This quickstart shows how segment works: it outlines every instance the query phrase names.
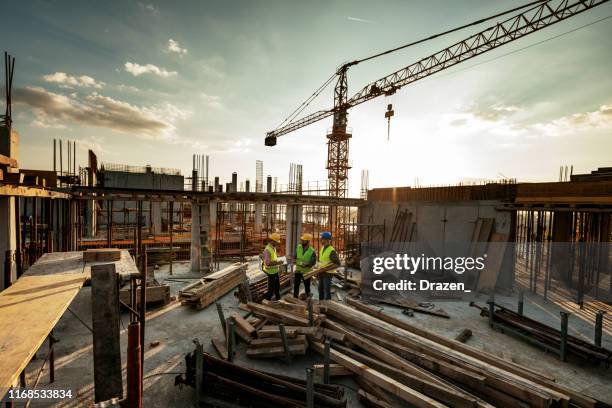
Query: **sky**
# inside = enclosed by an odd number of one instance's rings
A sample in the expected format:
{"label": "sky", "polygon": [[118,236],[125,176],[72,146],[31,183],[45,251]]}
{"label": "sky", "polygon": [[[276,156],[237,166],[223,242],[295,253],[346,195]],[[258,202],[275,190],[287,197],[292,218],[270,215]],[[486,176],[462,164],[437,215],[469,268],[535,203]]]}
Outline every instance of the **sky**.
{"label": "sky", "polygon": [[[331,126],[331,117],[280,138],[276,147],[264,147],[264,137],[331,76],[339,65],[453,28],[525,3],[518,1],[461,0],[411,1],[320,0],[168,1],[1,1],[4,18],[0,28],[0,46],[16,58],[13,92],[13,126],[20,134],[20,167],[34,169],[52,169],[54,138],[77,141],[77,165],[86,166],[87,149],[93,149],[99,162],[177,168],[190,175],[193,154],[210,155],[210,176],[218,175],[224,184],[235,170],[241,180],[255,178],[255,161],[264,160],[264,174],[278,177],[279,184],[287,183],[290,163],[302,163],[305,182],[326,180],[326,132]],[[612,15],[610,2],[398,90],[394,96],[377,98],[352,109],[349,114],[350,141],[350,196],[359,196],[361,169],[369,170],[369,187],[436,185],[513,178],[523,181],[557,181],[560,165],[574,165],[574,174],[612,165],[612,18],[584,27]],[[370,83],[491,25],[487,23],[354,66],[348,72],[349,96]],[[333,107],[333,88],[326,89],[304,113]],[[384,114],[390,102],[395,110],[388,136]]]}

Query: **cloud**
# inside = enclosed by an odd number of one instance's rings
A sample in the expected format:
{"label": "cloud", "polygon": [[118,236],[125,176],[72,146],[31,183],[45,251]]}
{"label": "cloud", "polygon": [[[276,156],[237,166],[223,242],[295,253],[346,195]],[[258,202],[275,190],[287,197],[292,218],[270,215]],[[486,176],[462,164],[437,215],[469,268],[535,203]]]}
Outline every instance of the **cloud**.
{"label": "cloud", "polygon": [[181,48],[178,42],[172,39],[168,40],[167,50],[170,52],[176,53],[180,55],[181,56],[186,55],[189,51],[185,48]]}
{"label": "cloud", "polygon": [[522,109],[515,105],[505,105],[501,103],[497,103],[490,106],[484,107],[478,107],[474,105],[468,107],[466,111],[470,114],[477,118],[493,122],[499,121],[513,114],[521,111]]}
{"label": "cloud", "polygon": [[150,3],[146,3],[138,2],[139,7],[143,10],[144,10],[153,14],[158,14],[159,12],[159,8],[158,8],[154,5]]}
{"label": "cloud", "polygon": [[225,107],[221,101],[221,97],[216,95],[209,95],[203,92],[202,91],[201,96],[201,97],[205,102],[208,107],[211,108],[220,110],[225,108]]}
{"label": "cloud", "polygon": [[546,136],[553,136],[571,134],[581,131],[612,127],[612,105],[608,104],[604,104],[594,111],[590,111],[572,114],[555,119],[549,122],[537,123],[531,126],[534,130]]}
{"label": "cloud", "polygon": [[219,79],[225,78],[226,74],[224,70],[225,66],[225,62],[224,58],[220,57],[212,57],[199,61],[202,73],[206,76]]}
{"label": "cloud", "polygon": [[68,88],[81,87],[101,89],[106,85],[104,82],[98,81],[91,77],[86,75],[82,75],[77,77],[69,75],[63,72],[56,72],[53,74],[43,75],[42,79],[46,82],[59,84],[60,87]]}
{"label": "cloud", "polygon": [[349,16],[348,15],[347,20],[355,22],[371,24],[375,22],[374,21],[366,19],[354,17]]}
{"label": "cloud", "polygon": [[126,72],[128,72],[135,76],[139,76],[143,74],[151,74],[166,78],[177,75],[177,71],[167,71],[166,69],[158,67],[152,64],[141,65],[137,63],[126,62],[124,66]]}
{"label": "cloud", "polygon": [[128,92],[132,92],[137,93],[142,91],[138,88],[134,86],[122,84],[118,84],[116,88],[120,91],[123,92],[127,91]]}
{"label": "cloud", "polygon": [[167,104],[155,107],[142,107],[101,95],[95,92],[79,99],[76,95],[68,96],[48,91],[41,87],[27,87],[16,89],[14,93],[15,103],[28,106],[32,109],[35,119],[31,125],[41,127],[51,127],[64,126],[73,122],[80,125],[104,128],[148,138],[174,138],[175,122],[188,114],[173,105]]}

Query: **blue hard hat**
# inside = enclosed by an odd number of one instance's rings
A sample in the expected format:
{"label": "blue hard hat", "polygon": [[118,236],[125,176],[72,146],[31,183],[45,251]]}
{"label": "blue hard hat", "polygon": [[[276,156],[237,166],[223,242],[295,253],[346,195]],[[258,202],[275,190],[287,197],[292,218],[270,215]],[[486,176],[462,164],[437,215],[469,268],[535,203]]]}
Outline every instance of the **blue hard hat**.
{"label": "blue hard hat", "polygon": [[321,233],[321,239],[331,239],[332,237],[332,236],[331,232],[325,231],[326,232]]}

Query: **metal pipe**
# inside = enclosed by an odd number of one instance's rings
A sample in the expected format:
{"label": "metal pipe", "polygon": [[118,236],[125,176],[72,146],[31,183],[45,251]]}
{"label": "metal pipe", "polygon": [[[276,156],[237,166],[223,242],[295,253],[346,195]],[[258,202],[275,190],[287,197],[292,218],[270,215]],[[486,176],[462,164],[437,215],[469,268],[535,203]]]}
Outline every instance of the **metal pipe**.
{"label": "metal pipe", "polygon": [[561,333],[560,342],[560,357],[561,361],[566,362],[567,351],[568,329],[568,323],[569,313],[564,311],[560,311],[561,319]]}
{"label": "metal pipe", "polygon": [[307,382],[306,393],[306,407],[309,408],[314,408],[314,372],[312,368],[307,368],[306,371]]}
{"label": "metal pipe", "polygon": [[140,333],[140,340],[141,362],[141,378],[144,377],[144,363],[145,341],[146,308],[146,304],[147,268],[147,256],[146,251],[142,251],[142,262],[141,266],[140,287],[140,307],[139,311]]}
{"label": "metal pipe", "polygon": [[308,309],[308,316],[309,326],[314,326],[313,309],[312,298],[310,297],[309,296],[307,305]]}
{"label": "metal pipe", "polygon": [[324,356],[324,365],[323,376],[324,384],[329,384],[330,382],[330,349],[331,343],[329,339],[325,339]]}
{"label": "metal pipe", "polygon": [[291,362],[291,357],[289,345],[286,332],[284,325],[285,324],[279,324],[279,330],[284,350],[286,362],[289,363]]}
{"label": "metal pipe", "polygon": [[602,341],[602,335],[603,321],[604,315],[606,312],[602,310],[598,310],[596,314],[595,323],[594,344],[599,347],[601,347]]}
{"label": "metal pipe", "polygon": [[236,345],[235,338],[235,322],[233,317],[229,317],[227,320],[227,327],[226,329],[228,334],[227,337],[227,361],[232,362],[235,354],[235,349]]}
{"label": "metal pipe", "polygon": [[216,305],[216,306],[224,335],[226,338],[227,339],[226,323],[226,319],[225,319],[223,310],[221,304],[217,302]]}
{"label": "metal pipe", "polygon": [[137,322],[131,322],[128,327],[127,374],[127,408],[142,408],[142,386],[141,363],[140,336],[140,324]]}

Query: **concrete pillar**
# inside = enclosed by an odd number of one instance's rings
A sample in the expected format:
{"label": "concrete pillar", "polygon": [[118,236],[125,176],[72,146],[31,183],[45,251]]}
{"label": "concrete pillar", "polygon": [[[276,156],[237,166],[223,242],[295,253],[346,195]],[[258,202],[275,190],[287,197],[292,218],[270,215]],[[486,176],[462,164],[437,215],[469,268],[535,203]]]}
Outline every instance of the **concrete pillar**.
{"label": "concrete pillar", "polygon": [[288,260],[291,259],[299,241],[299,238],[301,234],[302,226],[302,213],[303,209],[302,205],[286,205],[286,248],[285,253]]}
{"label": "concrete pillar", "polygon": [[259,203],[255,204],[254,225],[254,229],[256,233],[261,233],[262,229],[263,217],[262,219],[263,213],[263,204]]}
{"label": "concrete pillar", "polygon": [[87,200],[85,203],[84,219],[85,227],[85,233],[88,238],[94,238],[96,234],[97,228],[97,220],[95,208],[96,205],[95,200]]}
{"label": "concrete pillar", "polygon": [[210,252],[209,247],[210,225],[210,203],[207,201],[199,202],[193,201],[192,204],[191,242],[191,271],[196,272],[206,272],[210,271]]}
{"label": "concrete pillar", "polygon": [[16,281],[16,265],[13,255],[16,249],[16,231],[15,208],[15,197],[0,197],[0,267],[2,271],[0,282],[0,288],[4,289],[6,286],[5,277],[7,274],[6,266],[10,271],[9,273],[11,282]]}
{"label": "concrete pillar", "polygon": [[161,202],[151,202],[151,210],[150,214],[151,220],[151,226],[153,234],[160,234],[162,231],[162,217]]}

